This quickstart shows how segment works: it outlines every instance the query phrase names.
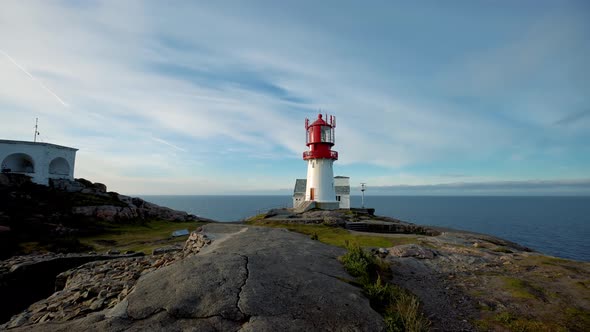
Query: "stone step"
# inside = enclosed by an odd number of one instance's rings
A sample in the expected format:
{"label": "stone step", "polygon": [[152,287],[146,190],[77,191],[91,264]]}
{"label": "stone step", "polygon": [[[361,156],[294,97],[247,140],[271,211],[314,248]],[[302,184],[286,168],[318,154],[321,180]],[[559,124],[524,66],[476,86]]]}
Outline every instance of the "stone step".
{"label": "stone step", "polygon": [[350,230],[359,231],[366,231],[368,230],[368,226],[367,223],[361,222],[347,222],[346,224],[346,228]]}

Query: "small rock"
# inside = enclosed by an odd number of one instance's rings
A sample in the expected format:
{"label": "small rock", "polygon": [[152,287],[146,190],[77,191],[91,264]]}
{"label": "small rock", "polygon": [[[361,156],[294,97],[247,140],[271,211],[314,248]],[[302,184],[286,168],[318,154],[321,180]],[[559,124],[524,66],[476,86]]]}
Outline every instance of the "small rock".
{"label": "small rock", "polygon": [[57,303],[52,303],[49,305],[48,305],[46,309],[49,311],[57,311],[59,307],[59,302],[55,302]]}
{"label": "small rock", "polygon": [[105,193],[107,190],[107,188],[105,184],[99,183],[94,183],[94,188],[99,192]]}
{"label": "small rock", "polygon": [[37,322],[42,323],[51,319],[52,317],[51,313],[47,313]]}
{"label": "small rock", "polygon": [[390,254],[394,256],[401,257],[413,257],[421,259],[430,259],[434,258],[435,254],[433,250],[426,248],[416,244],[408,244],[406,245],[399,245],[394,247],[390,249]]}
{"label": "small rock", "polygon": [[[7,326],[6,324],[6,328],[13,328],[21,326],[28,322],[29,318],[29,314],[25,312],[23,312],[11,320]],[[1,325],[0,327],[1,329]]]}
{"label": "small rock", "polygon": [[42,311],[46,309],[47,308],[47,304],[43,303],[36,303],[32,305],[31,306],[29,309],[31,312],[32,313],[37,313]]}
{"label": "small rock", "polygon": [[112,249],[106,252],[108,253],[106,254],[111,255],[119,255],[120,253],[120,251],[118,250]]}
{"label": "small rock", "polygon": [[89,309],[95,311],[102,308],[104,305],[104,299],[102,298],[98,298],[90,304]]}
{"label": "small rock", "polygon": [[177,246],[169,246],[167,247],[163,247],[154,249],[152,253],[152,255],[162,255],[162,254],[178,252],[182,250],[183,249]]}

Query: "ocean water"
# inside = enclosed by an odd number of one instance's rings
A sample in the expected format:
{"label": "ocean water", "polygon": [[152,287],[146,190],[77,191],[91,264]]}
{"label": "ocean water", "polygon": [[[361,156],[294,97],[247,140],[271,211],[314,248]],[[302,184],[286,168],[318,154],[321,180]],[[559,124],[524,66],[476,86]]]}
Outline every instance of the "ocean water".
{"label": "ocean water", "polygon": [[[493,235],[524,245],[542,253],[554,256],[585,261],[590,261],[590,197],[543,197],[471,196],[467,197],[451,196],[366,196],[365,206],[375,208],[378,215],[388,216],[423,225],[433,225],[477,232]],[[291,196],[143,196],[143,198],[154,203],[220,221],[237,221],[273,208],[292,206]],[[360,207],[361,201],[360,196],[352,196],[351,201],[352,207]]]}

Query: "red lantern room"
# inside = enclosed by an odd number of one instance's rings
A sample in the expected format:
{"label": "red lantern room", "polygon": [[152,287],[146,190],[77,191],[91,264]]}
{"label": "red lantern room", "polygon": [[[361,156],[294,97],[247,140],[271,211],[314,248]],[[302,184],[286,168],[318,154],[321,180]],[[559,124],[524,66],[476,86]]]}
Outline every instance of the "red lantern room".
{"label": "red lantern room", "polygon": [[336,120],[335,116],[326,116],[326,120],[324,120],[322,114],[319,114],[317,120],[310,125],[309,123],[309,119],[306,118],[305,122],[306,134],[306,144],[309,148],[309,150],[303,153],[303,160],[316,159],[321,159],[319,158],[337,160],[338,158],[338,151],[332,151],[331,148],[335,143],[335,134]]}

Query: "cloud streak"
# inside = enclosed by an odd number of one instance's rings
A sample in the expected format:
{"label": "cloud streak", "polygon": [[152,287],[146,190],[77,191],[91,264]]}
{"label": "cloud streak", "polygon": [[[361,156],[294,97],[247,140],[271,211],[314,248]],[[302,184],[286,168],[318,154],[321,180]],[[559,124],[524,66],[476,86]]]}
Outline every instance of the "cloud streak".
{"label": "cloud streak", "polygon": [[0,53],[4,55],[7,58],[19,69],[28,76],[32,80],[37,83],[44,89],[49,93],[60,103],[65,107],[69,107],[69,105],[61,98],[44,84],[44,83],[37,79],[20,65],[8,54],[0,49]]}
{"label": "cloud streak", "polygon": [[582,120],[590,116],[590,109],[589,109],[578,112],[576,112],[569,114],[554,122],[555,125],[568,125]]}
{"label": "cloud streak", "polygon": [[187,150],[178,146],[175,145],[167,141],[156,137],[152,137],[151,139],[156,142],[160,143],[173,148],[176,150],[184,152],[187,152]]}

